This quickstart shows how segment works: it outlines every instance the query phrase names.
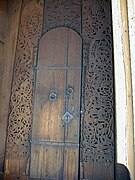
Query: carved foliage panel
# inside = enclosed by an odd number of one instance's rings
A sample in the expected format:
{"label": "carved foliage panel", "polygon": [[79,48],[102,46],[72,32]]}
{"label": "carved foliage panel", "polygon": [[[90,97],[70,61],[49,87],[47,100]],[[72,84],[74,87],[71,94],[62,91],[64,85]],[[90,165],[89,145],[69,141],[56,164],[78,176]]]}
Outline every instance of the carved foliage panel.
{"label": "carved foliage panel", "polygon": [[114,162],[114,126],[113,128],[114,122],[114,108],[113,77],[113,73],[112,50],[112,38],[111,21],[110,6],[109,1],[100,0],[95,2],[94,0],[89,1],[85,0],[83,2],[83,33],[82,35],[85,42],[89,44],[89,66],[86,67],[85,78],[84,92],[83,96],[84,100],[83,99],[84,104],[85,112],[82,125],[82,147],[81,158],[82,162],[86,162],[101,163],[106,164]]}
{"label": "carved foliage panel", "polygon": [[27,1],[27,7],[24,1],[22,11],[21,18],[20,22],[18,38],[16,53],[14,72],[12,88],[10,107],[9,122],[8,130],[7,145],[7,154],[6,152],[7,157],[12,158],[22,158],[28,157],[29,153],[28,149],[29,147],[29,138],[31,129],[32,111],[32,84],[33,72],[32,68],[33,64],[33,50],[35,45],[37,45],[39,39],[41,34],[41,30],[43,13],[43,8],[42,4],[39,3],[34,0],[29,3]]}
{"label": "carved foliage panel", "polygon": [[93,57],[92,58],[89,63],[89,67],[86,69],[85,90],[84,105],[86,110],[84,115],[83,124],[83,136],[82,140],[83,154],[82,161],[87,162],[106,163],[113,163],[114,159],[114,116],[113,82],[112,56],[112,51],[111,34],[111,30],[109,27],[105,29],[100,37],[96,39],[91,49],[89,57]]}
{"label": "carved foliage panel", "polygon": [[89,43],[91,45],[90,43],[94,43],[91,41],[95,41],[96,37],[100,36],[105,28],[107,26],[111,26],[111,22],[110,7],[110,0],[101,0],[97,1],[93,0],[83,0],[82,13],[82,36],[85,42]]}
{"label": "carved foliage panel", "polygon": [[73,0],[75,1],[69,0],[46,0],[45,4],[44,25],[44,32],[45,32],[53,28],[57,27],[61,27],[63,26],[71,28],[76,31],[80,34],[81,32],[81,0]]}

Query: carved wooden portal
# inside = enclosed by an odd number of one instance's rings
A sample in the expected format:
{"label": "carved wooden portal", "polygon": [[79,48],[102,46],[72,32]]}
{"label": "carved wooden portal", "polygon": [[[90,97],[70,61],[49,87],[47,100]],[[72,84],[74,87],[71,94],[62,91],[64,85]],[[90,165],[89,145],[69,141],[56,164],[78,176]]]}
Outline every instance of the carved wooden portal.
{"label": "carved wooden portal", "polygon": [[[53,176],[62,177],[72,171],[70,175],[73,177],[78,173],[78,159],[80,158],[80,179],[109,180],[114,180],[114,174],[114,103],[113,80],[112,36],[111,17],[110,10],[111,5],[110,0],[44,0],[23,0],[18,36],[15,60],[9,115],[6,151],[6,172],[18,177],[27,176],[36,177],[51,176],[53,180]],[[81,62],[82,55],[82,73],[81,106],[82,114],[80,130],[80,147],[78,147],[79,129],[79,117],[77,118],[79,111],[79,96],[80,78],[80,64],[73,64]],[[70,160],[77,161],[75,167],[71,166]],[[44,163],[48,162],[48,153],[52,159],[47,165]],[[52,160],[59,165],[53,167]],[[61,34],[61,39],[58,35],[53,37],[56,33]],[[54,174],[49,173],[52,167]],[[33,103],[33,95],[35,98],[35,103]],[[47,167],[46,171],[41,167]],[[37,65],[35,63],[38,55]],[[78,157],[78,152],[80,148],[79,158]],[[37,48],[39,40],[39,49]],[[82,53],[81,50],[81,42],[82,44]],[[43,162],[42,158],[46,159]],[[68,159],[69,155],[71,159]],[[75,61],[71,60],[78,59]],[[47,46],[47,48],[42,47]]]}
{"label": "carved wooden portal", "polygon": [[50,31],[43,36],[40,41],[39,46],[39,50],[38,57],[37,66],[35,66],[36,81],[35,98],[34,106],[33,125],[32,130],[31,153],[31,160],[30,177],[33,178],[60,179],[68,180],[74,179],[78,179],[79,150],[79,138],[80,116],[80,103],[81,73],[82,45],[82,41],[79,35],[74,31],[68,28],[57,28]]}

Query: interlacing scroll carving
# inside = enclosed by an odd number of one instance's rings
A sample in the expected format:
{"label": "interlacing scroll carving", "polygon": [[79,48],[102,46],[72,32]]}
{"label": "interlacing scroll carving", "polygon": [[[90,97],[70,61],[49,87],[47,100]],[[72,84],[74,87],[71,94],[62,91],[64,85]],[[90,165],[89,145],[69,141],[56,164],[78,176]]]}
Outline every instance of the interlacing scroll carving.
{"label": "interlacing scroll carving", "polygon": [[114,162],[114,120],[113,87],[113,78],[112,53],[111,30],[108,26],[102,33],[99,38],[96,38],[95,42],[92,47],[90,53],[89,57],[93,58],[89,62],[89,66],[86,70],[85,91],[85,101],[84,99],[86,113],[85,111],[83,122],[83,137],[82,141],[83,153],[83,162],[89,162],[102,163],[106,164]]}
{"label": "interlacing scroll carving", "polygon": [[51,29],[54,28],[58,27],[62,27],[62,26],[71,28],[76,31],[80,34],[81,34],[81,0],[46,0],[45,8],[44,21],[44,32],[46,32]]}
{"label": "interlacing scroll carving", "polygon": [[7,149],[6,156],[9,158],[27,158],[29,155],[29,138],[31,129],[32,113],[32,86],[33,72],[32,68],[33,64],[33,60],[34,46],[37,45],[39,39],[41,35],[42,24],[43,10],[43,5],[35,0],[27,1],[27,7],[26,5],[26,1],[24,1],[21,17],[19,29],[18,39],[16,53],[14,72],[12,88],[10,107],[9,123],[8,128],[7,145]]}
{"label": "interlacing scroll carving", "polygon": [[110,7],[110,0],[100,0],[95,2],[95,0],[83,0],[82,13],[82,36],[85,42],[90,43],[92,43],[93,39],[94,41],[96,37],[100,36],[105,28],[105,26],[111,26],[111,22]]}
{"label": "interlacing scroll carving", "polygon": [[114,122],[114,101],[113,96],[114,98],[113,87],[113,73],[112,50],[112,38],[111,21],[110,6],[109,1],[99,0],[95,4],[93,0],[89,1],[85,0],[83,2],[83,32],[82,37],[83,35],[84,42],[89,43],[89,64],[86,69],[85,86],[84,101],[83,99],[84,104],[85,112],[83,120],[82,133],[82,146],[81,156],[82,162],[97,163],[101,164],[101,163],[105,164],[112,163],[113,165],[114,159],[114,126],[113,128]]}

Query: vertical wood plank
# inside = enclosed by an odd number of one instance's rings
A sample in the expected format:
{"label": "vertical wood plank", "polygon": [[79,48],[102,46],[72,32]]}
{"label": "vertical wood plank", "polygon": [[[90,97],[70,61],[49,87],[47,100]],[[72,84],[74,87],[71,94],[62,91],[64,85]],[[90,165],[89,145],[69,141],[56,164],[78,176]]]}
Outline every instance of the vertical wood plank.
{"label": "vertical wood plank", "polygon": [[105,167],[105,165],[101,165],[95,162],[96,163],[90,164],[92,163],[85,163],[84,166],[84,173],[83,171],[84,177],[82,178],[87,179],[91,179],[96,180],[94,179],[99,180],[114,180],[114,177],[112,176],[112,172],[114,172],[114,166],[110,166],[106,165]]}
{"label": "vertical wood plank", "polygon": [[27,179],[26,172],[26,162],[25,160],[21,160],[17,159],[19,160],[13,159],[7,159],[5,163],[6,164],[5,171],[4,180],[14,180],[18,179],[25,180]]}
{"label": "vertical wood plank", "polygon": [[[67,47],[67,30],[63,28],[63,29],[61,32],[58,28],[51,31],[51,36],[49,32],[40,40],[39,55],[39,59],[38,66],[42,67],[53,66],[64,66],[66,65]],[[47,41],[46,42],[46,43],[43,42]]]}
{"label": "vertical wood plank", "polygon": [[63,179],[66,180],[78,180],[78,174],[79,170],[78,168],[79,158],[79,154],[78,147],[65,147],[64,154],[64,170]]}
{"label": "vertical wood plank", "polygon": [[[22,168],[20,159],[26,160],[25,167],[25,171],[23,174],[20,168],[18,176],[22,176],[26,175],[28,171],[29,155],[29,140],[31,128],[32,108],[32,78],[33,72],[32,68],[33,62],[36,58],[36,52],[35,48],[41,35],[42,17],[43,3],[34,0],[30,1],[23,1],[22,8],[20,5],[21,13],[21,17],[19,27],[19,31],[18,35],[16,52],[15,59],[14,74],[13,78],[12,87],[10,106],[11,107],[8,120],[9,120],[8,131],[6,151],[6,160],[12,159],[16,159],[19,163]],[[9,176],[15,175],[13,174],[16,173],[16,169],[14,167],[14,171],[9,172]],[[16,93],[21,95],[20,97],[16,96]],[[15,26],[11,28],[13,32],[15,27]],[[18,9],[13,12],[18,12],[19,6]],[[9,58],[13,57],[8,54]],[[14,1],[18,4],[20,2]],[[11,6],[13,3],[11,0],[11,4]],[[18,13],[18,19],[20,17]],[[16,99],[21,99],[19,101]],[[18,114],[15,116],[13,115]],[[14,21],[14,19],[11,20]],[[16,97],[14,98],[11,97]]]}
{"label": "vertical wood plank", "polygon": [[62,172],[63,166],[63,147],[52,146],[36,145],[33,144],[31,150],[31,156],[32,158],[30,172],[30,177],[34,178],[38,178],[55,179],[62,179],[63,170]]}
{"label": "vertical wood plank", "polygon": [[80,36],[74,31],[72,31],[68,30],[68,65],[69,69],[71,67],[74,69],[72,70],[68,70],[67,75],[67,87],[70,86],[73,88],[73,94],[69,96],[68,95],[66,101],[67,99],[68,112],[70,108],[70,107],[74,107],[74,111],[73,113],[74,117],[72,121],[68,124],[66,126],[66,131],[65,142],[79,143],[79,134],[80,116],[80,95],[81,77],[81,70],[82,52],[82,40]]}
{"label": "vertical wood plank", "polygon": [[68,122],[66,129],[67,127],[67,134],[66,132],[65,142],[79,143],[79,134],[80,118],[80,101],[79,97],[80,87],[80,72],[81,74],[80,70],[68,70],[68,75],[67,86],[70,85],[72,86],[74,91],[72,95],[70,95],[72,96],[67,98],[68,109],[70,109],[70,107],[74,107],[74,111],[73,113],[74,117],[72,121],[69,124]]}
{"label": "vertical wood plank", "polygon": [[[64,131],[62,122],[61,118],[63,113],[64,91],[64,86],[63,86],[65,79],[65,71],[55,70],[44,70],[46,71],[41,71],[37,72],[36,88],[35,95],[34,109],[33,124],[32,139],[38,141],[51,141],[63,142],[64,135]],[[49,97],[51,93],[56,90],[56,100],[52,101],[51,101]]]}
{"label": "vertical wood plank", "polygon": [[74,31],[69,31],[68,34],[68,65],[70,66],[77,67],[81,67],[82,59],[82,40],[80,36]]}
{"label": "vertical wood plank", "polygon": [[[70,68],[67,73],[67,89],[69,85],[70,86],[73,88],[73,92],[71,95],[67,96],[67,102],[68,112],[70,108],[70,107],[74,107],[74,109],[73,113],[74,117],[72,121],[66,125],[66,131],[65,142],[69,142],[77,144],[79,144],[80,118],[80,96],[81,76],[81,70],[82,50],[82,41],[79,35],[73,31],[69,31],[68,34],[68,65],[69,67],[73,67],[74,70],[70,70]],[[76,180],[78,179],[79,167],[79,147],[67,146],[65,147],[64,156],[64,173],[63,178],[66,180],[70,179],[71,180]]]}
{"label": "vertical wood plank", "polygon": [[6,18],[7,13],[6,9],[7,5],[7,0],[1,0],[0,3],[0,36],[4,38],[5,34],[5,30]]}
{"label": "vertical wood plank", "polygon": [[[4,39],[5,33],[6,20],[6,16],[7,10],[6,12],[7,1],[5,0],[1,0],[0,3],[0,86],[1,84],[0,89],[0,100],[1,102],[2,96],[1,97],[2,91],[2,82],[3,78],[4,64],[4,59],[3,57],[4,53],[4,47],[5,43]],[[4,147],[3,136],[2,138],[3,134],[0,130],[0,145],[1,143],[0,150],[0,174],[3,170],[3,166],[4,156]],[[3,125],[1,118],[0,120],[0,127],[1,125],[2,123]],[[0,108],[0,110],[2,105],[0,102]],[[0,129],[1,131],[1,127]]]}
{"label": "vertical wood plank", "polygon": [[[8,115],[9,106],[10,94],[11,85],[13,68],[15,53],[17,36],[18,32],[19,21],[20,17],[21,6],[22,0],[15,0],[11,1],[8,1],[6,9],[6,1],[0,1],[0,3],[3,3],[2,7],[0,4],[0,8],[4,8],[2,11],[1,16],[2,14],[2,18],[0,18],[0,22],[1,26],[3,24],[4,26],[5,17],[6,19],[6,22],[5,27],[3,27],[0,31],[2,34],[2,36],[5,36],[4,43],[4,55],[2,61],[2,75],[0,91],[0,101],[1,99],[0,108],[0,158],[1,166],[2,166],[4,159],[5,149],[6,131]],[[5,16],[5,9],[6,11],[6,18]],[[4,33],[5,30],[5,35]]]}

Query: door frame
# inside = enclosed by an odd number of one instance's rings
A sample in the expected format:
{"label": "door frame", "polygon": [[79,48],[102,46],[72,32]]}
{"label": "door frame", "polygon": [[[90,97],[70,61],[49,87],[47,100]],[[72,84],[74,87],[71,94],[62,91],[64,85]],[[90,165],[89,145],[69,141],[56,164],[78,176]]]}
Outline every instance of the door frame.
{"label": "door frame", "polygon": [[133,116],[135,109],[135,64],[134,60],[135,54],[135,48],[134,44],[133,39],[135,39],[135,22],[133,18],[135,15],[135,3],[131,0],[111,0],[112,6],[112,17],[113,33],[114,63],[114,67],[115,89],[115,105],[116,127],[116,162],[123,164],[127,167],[130,172],[131,178],[134,180],[135,176],[135,172],[134,141],[135,134],[134,133],[135,116]]}

